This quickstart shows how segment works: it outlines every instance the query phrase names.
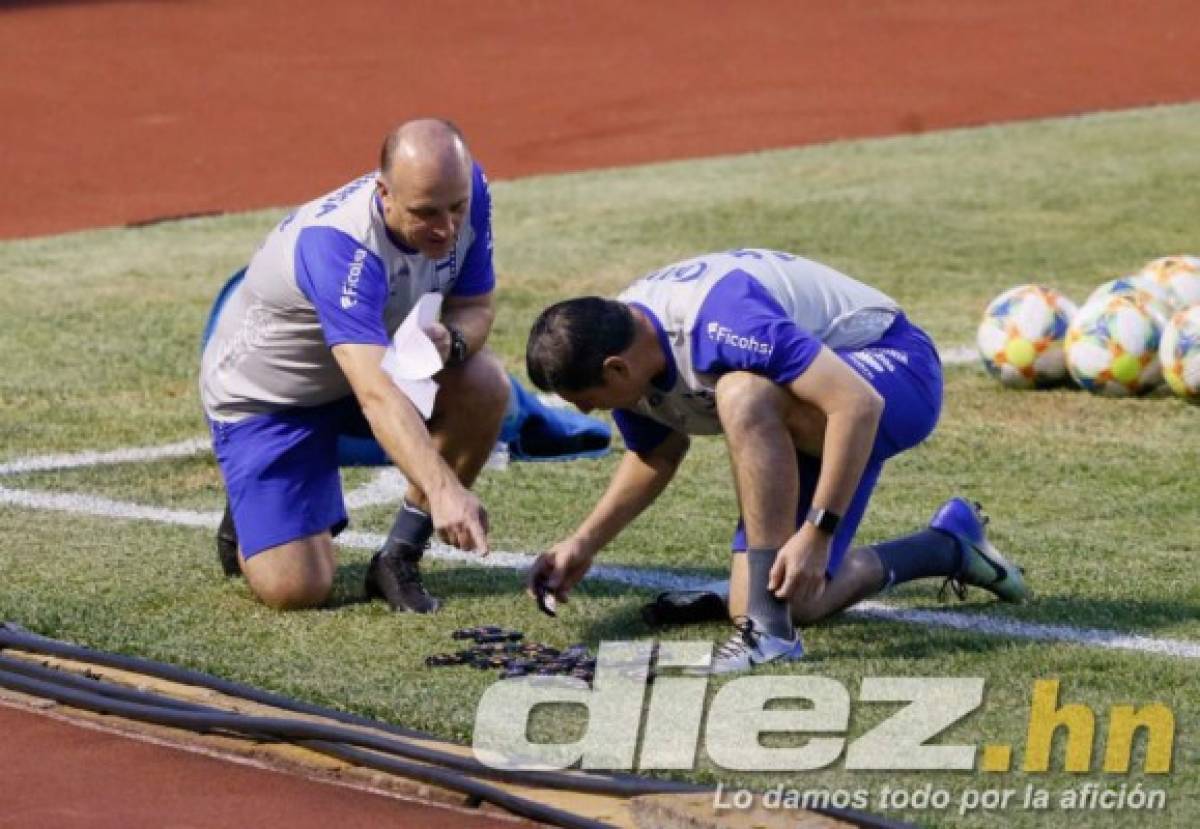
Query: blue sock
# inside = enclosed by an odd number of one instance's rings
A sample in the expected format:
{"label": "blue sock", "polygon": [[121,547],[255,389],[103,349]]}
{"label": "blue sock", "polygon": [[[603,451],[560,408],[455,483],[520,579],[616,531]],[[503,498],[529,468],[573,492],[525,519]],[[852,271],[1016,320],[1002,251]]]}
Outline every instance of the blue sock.
{"label": "blue sock", "polygon": [[926,577],[948,577],[958,573],[961,566],[962,552],[957,541],[949,534],[932,528],[928,528],[910,535],[876,544],[873,548],[880,559],[888,575],[887,587]]}
{"label": "blue sock", "polygon": [[419,558],[433,531],[433,524],[429,514],[404,501],[385,542],[383,549],[385,553],[393,552],[402,547],[410,548],[406,551],[410,556],[415,549]]}

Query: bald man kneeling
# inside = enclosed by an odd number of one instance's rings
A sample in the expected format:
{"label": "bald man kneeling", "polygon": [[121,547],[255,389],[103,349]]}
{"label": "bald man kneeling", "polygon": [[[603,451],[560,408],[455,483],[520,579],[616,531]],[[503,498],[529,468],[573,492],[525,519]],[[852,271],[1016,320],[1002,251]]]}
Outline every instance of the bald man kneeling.
{"label": "bald man kneeling", "polygon": [[[386,541],[370,562],[365,585],[368,596],[385,600],[394,610],[428,613],[440,607],[421,582],[420,559],[433,532],[457,548],[488,553],[488,513],[470,489],[495,443],[507,404],[510,383],[500,362],[485,346],[495,315],[490,206],[487,181],[458,128],[445,120],[421,119],[400,124],[383,141],[379,169],[299,207],[270,232],[251,260],[244,278],[225,303],[201,358],[200,395],[229,499],[216,544],[226,575],[243,574],[259,600],[276,609],[319,607],[329,598],[337,559],[332,539],[348,524],[338,468],[337,442],[340,435],[373,436],[408,480],[407,493]],[[394,333],[423,295],[442,294],[442,317],[426,329],[444,363],[431,416],[426,420],[380,365]]]}

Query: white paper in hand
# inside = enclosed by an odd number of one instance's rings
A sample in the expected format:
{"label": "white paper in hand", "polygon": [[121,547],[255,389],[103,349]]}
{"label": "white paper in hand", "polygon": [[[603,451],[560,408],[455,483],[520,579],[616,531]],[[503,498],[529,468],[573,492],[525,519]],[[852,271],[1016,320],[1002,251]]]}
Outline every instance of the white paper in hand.
{"label": "white paper in hand", "polygon": [[387,347],[381,366],[426,420],[431,416],[438,387],[432,376],[442,369],[443,363],[436,347],[423,330],[439,318],[443,297],[440,293],[432,293],[422,296],[394,334],[392,343]]}

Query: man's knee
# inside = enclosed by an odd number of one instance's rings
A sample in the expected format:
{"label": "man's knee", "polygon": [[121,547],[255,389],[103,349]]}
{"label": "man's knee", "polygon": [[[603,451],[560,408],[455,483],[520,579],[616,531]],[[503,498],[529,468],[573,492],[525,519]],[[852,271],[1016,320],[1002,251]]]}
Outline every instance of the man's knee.
{"label": "man's knee", "polygon": [[869,546],[860,546],[848,550],[843,559],[835,577],[841,582],[852,586],[859,590],[875,592],[883,588],[887,575],[886,570],[873,548]]}
{"label": "man's knee", "polygon": [[321,550],[321,545],[292,542],[260,553],[243,561],[243,571],[250,588],[257,598],[270,608],[278,610],[296,610],[314,608],[325,604],[332,590],[334,570],[331,551]]}
{"label": "man's knee", "polygon": [[719,418],[727,435],[735,435],[762,422],[766,418],[782,422],[782,398],[779,387],[772,381],[762,376],[738,370],[722,376],[716,384],[716,401]]}
{"label": "man's knee", "polygon": [[458,410],[469,409],[475,416],[488,415],[502,418],[507,407],[511,389],[508,375],[499,359],[486,348],[473,355],[463,364],[444,371],[438,379],[446,400],[451,401]]}
{"label": "man's knee", "polygon": [[772,424],[781,425],[797,449],[815,457],[820,456],[825,433],[825,416],[817,407],[797,398],[787,390],[768,378],[747,372],[732,372],[721,377],[716,386],[716,398],[718,413],[727,440],[737,441],[745,437],[762,433],[763,427]]}
{"label": "man's knee", "polygon": [[251,583],[252,590],[262,603],[273,609],[283,611],[309,609],[323,606],[328,599],[332,588],[332,578],[324,578],[284,579],[271,581],[262,585]]}

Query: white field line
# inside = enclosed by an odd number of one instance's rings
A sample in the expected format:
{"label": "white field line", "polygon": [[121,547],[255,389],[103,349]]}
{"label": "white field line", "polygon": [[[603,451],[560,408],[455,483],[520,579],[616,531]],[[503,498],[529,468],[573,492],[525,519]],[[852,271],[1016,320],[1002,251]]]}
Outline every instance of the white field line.
{"label": "white field line", "polygon": [[978,350],[973,346],[958,346],[945,349],[939,352],[943,365],[962,365],[974,363],[980,360]]}
{"label": "white field line", "polygon": [[[1132,634],[1109,630],[1034,623],[975,614],[898,608],[870,600],[847,612],[856,615],[934,627],[943,627],[992,636],[1071,643],[1094,648],[1156,654],[1187,659],[1200,659],[1200,643]],[[0,504],[102,517],[148,521],[167,524],[214,529],[219,524],[220,513],[160,508],[72,493],[37,492],[0,487]],[[651,589],[697,589],[712,587],[711,577],[696,573],[660,571],[644,568],[601,565],[594,568],[589,577]],[[531,554],[497,551],[484,558],[436,543],[430,550],[431,557],[444,561],[512,569],[526,569],[534,559]],[[339,542],[349,547],[375,549],[382,543],[384,536],[376,533],[346,532],[339,537]]]}
{"label": "white field line", "polygon": [[404,494],[407,483],[403,473],[393,467],[380,468],[372,480],[354,490],[344,493],[344,502],[348,510],[388,503],[398,503]]}
{"label": "white field line", "polygon": [[135,520],[182,526],[217,529],[221,518],[221,513],[157,507],[119,501],[81,493],[32,491],[16,489],[0,486],[0,504],[81,515]]}
{"label": "white field line", "polygon": [[97,465],[152,461],[164,459],[190,456],[211,449],[210,437],[203,436],[161,446],[122,448],[104,452],[88,451],[72,454],[60,454],[28,457],[0,464],[0,476],[42,471],[88,467]]}
{"label": "white field line", "polygon": [[[407,490],[407,481],[403,473],[394,467],[385,467],[379,469],[371,480],[355,489],[344,493],[344,502],[348,510],[352,510],[370,506],[394,503],[398,505]],[[509,462],[507,445],[498,444],[486,463],[484,468],[500,471],[506,468]]]}

